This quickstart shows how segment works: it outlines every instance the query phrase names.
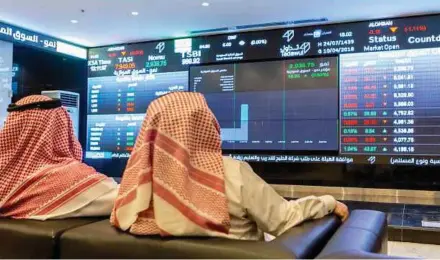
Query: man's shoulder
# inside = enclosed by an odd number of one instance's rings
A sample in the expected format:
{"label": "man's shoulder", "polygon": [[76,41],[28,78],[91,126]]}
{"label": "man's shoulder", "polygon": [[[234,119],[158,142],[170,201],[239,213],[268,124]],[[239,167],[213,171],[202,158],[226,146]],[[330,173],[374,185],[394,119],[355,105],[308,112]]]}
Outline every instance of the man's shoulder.
{"label": "man's shoulder", "polygon": [[229,165],[239,166],[244,162],[235,159],[229,156],[223,156],[223,161],[225,165]]}

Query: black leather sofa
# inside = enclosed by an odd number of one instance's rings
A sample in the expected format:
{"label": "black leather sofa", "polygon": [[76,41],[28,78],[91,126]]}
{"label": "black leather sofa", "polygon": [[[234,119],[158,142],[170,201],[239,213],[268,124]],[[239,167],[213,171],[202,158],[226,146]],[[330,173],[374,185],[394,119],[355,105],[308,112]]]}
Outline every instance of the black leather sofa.
{"label": "black leather sofa", "polygon": [[270,242],[239,241],[216,238],[179,238],[137,237],[117,230],[111,227],[108,220],[84,219],[78,219],[42,222],[13,220],[0,220],[0,235],[2,239],[0,246],[0,258],[105,258],[199,258],[214,258],[218,259],[233,258],[237,259],[262,258],[280,259],[315,258],[366,258],[375,259],[394,258],[386,255],[386,245],[387,239],[386,218],[384,213],[373,211],[358,210],[353,212],[348,221],[341,226],[340,220],[334,216],[329,216],[319,220],[306,222],[290,230],[281,236]]}
{"label": "black leather sofa", "polygon": [[41,259],[52,258],[57,258],[59,255],[59,248],[58,244],[61,234],[66,231],[74,228],[96,222],[103,219],[85,218],[76,219],[49,221],[14,220],[8,219],[0,219],[0,259],[17,258],[23,259],[30,258],[37,258]]}
{"label": "black leather sofa", "polygon": [[[391,258],[385,254],[387,254],[387,245],[388,239],[386,214],[381,212],[366,210],[356,210],[351,213],[350,218],[341,226],[328,242],[317,258],[332,259],[376,259]],[[394,259],[397,257],[391,257]]]}
{"label": "black leather sofa", "polygon": [[234,258],[249,258],[253,259],[264,258],[280,258],[284,259],[295,258],[313,258],[318,254],[340,225],[340,220],[333,216],[315,221],[305,223],[289,231],[270,243],[250,241],[240,241],[215,238],[172,238],[163,239],[159,237],[137,237],[118,231],[110,226],[108,221],[102,221],[68,231],[62,235],[60,244],[61,248],[61,258],[168,258],[196,258],[200,259],[213,258],[221,259]]}

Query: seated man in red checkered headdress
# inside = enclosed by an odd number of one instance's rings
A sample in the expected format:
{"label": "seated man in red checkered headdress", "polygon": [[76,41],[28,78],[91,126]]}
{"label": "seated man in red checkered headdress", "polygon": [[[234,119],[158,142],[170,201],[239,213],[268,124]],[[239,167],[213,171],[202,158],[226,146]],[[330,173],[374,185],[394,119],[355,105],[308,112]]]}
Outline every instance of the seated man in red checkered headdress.
{"label": "seated man in red checkered headdress", "polygon": [[202,95],[198,93],[179,92],[165,95],[153,101],[148,108],[141,130],[123,176],[120,189],[111,217],[111,224],[120,229],[138,235],[187,236],[214,236],[246,240],[256,240],[263,239],[263,232],[276,236],[308,219],[317,219],[333,212],[344,220],[349,216],[347,207],[330,196],[311,196],[295,200],[288,201],[278,195],[274,189],[257,175],[247,163],[222,156],[220,126]]}
{"label": "seated man in red checkered headdress", "polygon": [[66,110],[49,97],[36,95],[23,98],[12,106],[4,126],[0,131],[0,217],[41,220],[85,216],[109,216],[117,193],[117,185],[114,180],[98,172],[82,162],[82,148],[74,134],[71,120]]}

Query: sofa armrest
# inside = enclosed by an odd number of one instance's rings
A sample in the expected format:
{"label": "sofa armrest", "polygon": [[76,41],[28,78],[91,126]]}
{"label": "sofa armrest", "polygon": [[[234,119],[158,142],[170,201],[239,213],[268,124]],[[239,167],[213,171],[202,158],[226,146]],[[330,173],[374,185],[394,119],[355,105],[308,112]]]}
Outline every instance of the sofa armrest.
{"label": "sofa armrest", "polygon": [[332,259],[336,258],[345,259],[361,258],[368,259],[395,259],[398,257],[392,257],[387,255],[387,244],[388,240],[387,235],[387,221],[386,214],[382,212],[369,210],[354,210],[347,221],[343,224],[330,240],[318,256],[318,258],[325,259]]}
{"label": "sofa armrest", "polygon": [[339,227],[341,223],[340,219],[334,215],[330,215],[318,220],[308,221],[294,227],[269,243],[275,244],[284,248],[289,251],[298,258],[305,259],[315,258],[321,251]]}

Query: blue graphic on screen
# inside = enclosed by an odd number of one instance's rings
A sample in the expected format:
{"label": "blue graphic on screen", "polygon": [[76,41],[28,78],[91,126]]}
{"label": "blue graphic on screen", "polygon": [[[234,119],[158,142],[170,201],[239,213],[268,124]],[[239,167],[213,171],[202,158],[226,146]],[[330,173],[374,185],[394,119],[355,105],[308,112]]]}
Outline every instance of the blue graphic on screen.
{"label": "blue graphic on screen", "polygon": [[221,131],[221,136],[222,140],[241,141],[248,141],[248,131],[249,126],[248,122],[249,112],[249,106],[246,104],[242,104],[241,106],[240,121],[240,126],[237,128],[222,128]]}
{"label": "blue graphic on screen", "polygon": [[20,68],[18,64],[13,64],[12,71],[12,94],[14,95],[18,95],[19,89],[19,82],[20,72]]}
{"label": "blue graphic on screen", "polygon": [[324,58],[231,64],[199,66],[191,67],[190,76],[190,89],[204,94],[208,104],[219,122],[224,150],[290,150],[303,151],[324,150],[329,151],[338,149],[338,84],[337,57]]}

